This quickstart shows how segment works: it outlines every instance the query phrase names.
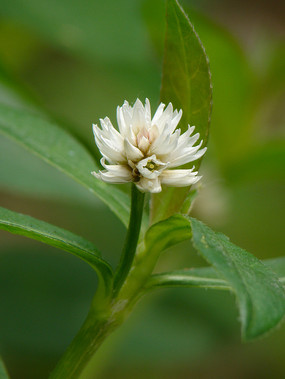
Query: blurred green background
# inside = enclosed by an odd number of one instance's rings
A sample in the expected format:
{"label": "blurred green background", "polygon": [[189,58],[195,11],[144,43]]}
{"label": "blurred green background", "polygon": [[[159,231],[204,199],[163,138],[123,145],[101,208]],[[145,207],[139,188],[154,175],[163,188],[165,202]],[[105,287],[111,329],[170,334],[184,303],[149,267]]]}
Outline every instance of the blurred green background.
{"label": "blurred green background", "polygon": [[[262,259],[283,255],[285,158],[284,143],[285,101],[285,7],[283,1],[236,1],[184,0],[183,4],[205,47],[210,60],[214,88],[212,121],[209,148],[202,165],[203,177],[200,193],[193,210],[194,215],[231,237],[232,241]],[[84,144],[97,155],[90,125],[107,114],[115,124],[115,109],[126,99],[133,103],[136,98],[150,98],[154,110],[158,104],[160,84],[164,26],[164,0],[49,0],[0,0],[0,102],[49,114],[82,140]],[[159,290],[140,302],[126,324],[106,341],[92,365],[97,366],[98,378],[195,378],[262,378],[285,378],[284,348],[285,326],[281,327],[266,338],[246,345],[240,342],[238,319],[234,298],[227,293],[194,289]],[[88,266],[72,256],[40,243],[2,232],[0,260],[0,349],[12,379],[45,379],[83,321],[96,286],[96,276]],[[116,264],[124,235],[124,228],[104,205],[78,185],[7,139],[0,136],[0,205],[30,215],[68,229],[93,241],[112,264]],[[187,243],[164,253],[157,270],[196,266],[205,264]],[[93,379],[94,375],[86,373],[86,379]]]}

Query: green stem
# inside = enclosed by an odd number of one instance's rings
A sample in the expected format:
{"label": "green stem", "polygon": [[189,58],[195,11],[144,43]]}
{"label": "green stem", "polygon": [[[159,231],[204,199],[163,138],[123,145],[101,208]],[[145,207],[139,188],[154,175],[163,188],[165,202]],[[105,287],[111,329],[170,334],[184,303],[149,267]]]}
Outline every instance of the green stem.
{"label": "green stem", "polygon": [[102,298],[102,291],[97,292],[93,300],[90,311],[83,325],[52,373],[49,379],[61,379],[65,378],[72,379],[78,379],[93,356],[108,335],[121,324],[131,309],[128,302],[121,302],[121,299],[116,297],[127,277],[133,262],[137,247],[140,232],[144,202],[144,194],[137,190],[136,186],[133,183],[132,188],[131,210],[129,226],[121,258],[116,273],[115,272],[113,299],[107,288],[104,287],[107,291]]}
{"label": "green stem", "polygon": [[131,214],[130,215],[129,225],[127,233],[125,242],[118,267],[115,274],[114,283],[114,297],[116,296],[123,284],[130,270],[135,255],[140,232],[142,217],[143,213],[144,199],[144,193],[142,193],[136,188],[135,184],[132,184]]}
{"label": "green stem", "polygon": [[78,379],[89,362],[106,337],[117,327],[116,322],[112,322],[109,317],[105,317],[91,308],[91,309],[82,327],[58,363],[55,369],[50,375],[50,379],[61,379],[65,378],[72,379]]}
{"label": "green stem", "polygon": [[70,345],[61,359],[58,363],[55,369],[50,376],[50,379],[60,379],[65,378],[74,379],[78,379],[89,361],[92,357],[107,335],[105,325],[107,324],[101,322],[97,320],[91,324],[85,323],[78,334]]}

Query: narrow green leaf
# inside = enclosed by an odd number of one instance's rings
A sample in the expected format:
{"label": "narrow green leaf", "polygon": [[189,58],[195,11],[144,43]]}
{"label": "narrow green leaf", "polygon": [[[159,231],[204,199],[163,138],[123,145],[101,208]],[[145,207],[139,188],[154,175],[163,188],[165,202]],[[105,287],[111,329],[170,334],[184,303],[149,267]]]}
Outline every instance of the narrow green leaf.
{"label": "narrow green leaf", "polygon": [[[224,280],[222,276],[212,267],[201,267],[197,268],[186,269],[152,275],[145,287],[147,289],[152,289],[164,287],[200,287],[221,290],[232,290],[230,283]],[[285,257],[278,258],[261,261],[268,267],[276,273],[280,282],[285,284]]]}
{"label": "narrow green leaf", "polygon": [[93,177],[90,172],[97,169],[94,159],[82,145],[66,131],[62,129],[54,123],[37,115],[31,114],[23,110],[16,110],[0,104],[0,131],[20,144],[47,162],[56,167],[87,188],[109,206],[109,207],[121,220],[127,226],[129,215],[129,197],[117,188],[109,185]]}
{"label": "narrow green leaf", "polygon": [[22,214],[0,207],[0,228],[14,234],[22,235],[28,237],[69,252],[83,260],[96,270],[100,279],[104,281],[105,288],[108,292],[111,288],[112,278],[112,269],[110,265],[100,257],[100,253],[92,243],[77,235],[58,227],[36,219],[27,215]]}
{"label": "narrow green leaf", "polygon": [[9,376],[7,372],[6,368],[3,361],[1,357],[0,358],[0,379],[9,379]]}
{"label": "narrow green leaf", "polygon": [[192,218],[187,218],[191,221],[194,246],[199,252],[219,273],[230,285],[233,289],[236,295],[238,303],[242,328],[242,335],[245,340],[249,340],[259,336],[267,332],[274,327],[281,321],[285,314],[285,294],[284,289],[278,279],[277,275],[255,257],[239,247],[235,245],[224,235],[213,231],[201,222]]}
{"label": "narrow green leaf", "polygon": [[[176,0],[167,0],[166,29],[163,69],[161,92],[161,101],[165,103],[172,102],[174,107],[183,110],[183,115],[179,126],[183,132],[187,130],[188,124],[196,126],[196,132],[199,132],[204,146],[206,145],[208,137],[212,100],[212,95],[211,78],[208,59],[206,55],[205,50],[198,36],[184,11]],[[160,194],[153,195],[153,221],[156,222],[163,218],[167,217],[180,209],[187,194],[189,188],[171,188],[163,190]],[[196,162],[195,166],[198,167],[201,162]],[[192,167],[193,163],[188,164]]]}
{"label": "narrow green leaf", "polygon": [[172,272],[166,273],[156,274],[151,277],[147,283],[146,289],[152,289],[160,287],[198,287],[218,289],[231,289],[228,283],[218,275],[212,267],[207,267],[203,268],[197,268],[181,270],[177,270]]}
{"label": "narrow green leaf", "polygon": [[183,109],[183,116],[179,125],[182,131],[186,131],[189,123],[196,126],[196,130],[198,130],[205,145],[208,137],[212,98],[211,77],[208,59],[204,47],[185,12],[179,4],[177,0],[168,0],[167,3],[165,44],[161,93],[161,101],[166,102],[172,101],[174,107]]}

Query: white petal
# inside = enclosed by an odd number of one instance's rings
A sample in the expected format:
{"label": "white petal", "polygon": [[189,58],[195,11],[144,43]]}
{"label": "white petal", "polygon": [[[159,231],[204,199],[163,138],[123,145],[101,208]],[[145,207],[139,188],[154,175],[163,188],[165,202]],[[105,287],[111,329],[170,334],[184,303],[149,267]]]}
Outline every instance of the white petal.
{"label": "white petal", "polygon": [[161,181],[157,178],[152,180],[142,177],[139,182],[135,183],[138,188],[143,192],[159,193],[162,190],[160,182]]}
{"label": "white petal", "polygon": [[180,129],[177,129],[172,135],[170,134],[165,133],[154,142],[151,146],[149,150],[150,153],[153,153],[160,157],[164,161],[170,161],[172,155],[168,155],[170,154],[174,151],[176,150],[179,140],[180,133]]}
{"label": "white petal", "polygon": [[172,120],[173,108],[172,103],[169,103],[167,107],[163,112],[159,118],[157,120],[155,124],[156,124],[160,132],[162,132],[166,124]]}
{"label": "white petal", "polygon": [[129,104],[125,102],[121,108],[123,119],[124,117],[125,123],[127,127],[131,125],[132,121],[133,113],[133,109]]}
{"label": "white petal", "polygon": [[[95,141],[102,155],[111,163],[119,162],[123,162],[126,161],[124,154],[123,146],[119,143],[117,143],[116,139],[112,140],[108,139],[104,137],[103,132],[97,125],[93,125],[93,131],[95,139]],[[112,138],[112,135],[110,135],[110,138]]]}
{"label": "white petal", "polygon": [[101,126],[105,133],[104,133],[108,138],[112,138],[116,143],[120,145],[120,148],[123,144],[123,138],[119,132],[114,128],[109,118],[107,117],[103,118],[105,119],[100,119]]}
{"label": "white petal", "polygon": [[151,123],[151,110],[150,103],[148,98],[146,98],[145,101],[145,118],[148,125],[152,124]]}
{"label": "white petal", "polygon": [[151,144],[150,151],[151,154],[163,154],[161,151],[162,148],[163,150],[167,146],[170,139],[170,133],[168,133],[167,128],[165,128],[162,131],[158,130],[158,135],[154,142]]}
{"label": "white petal", "polygon": [[184,133],[183,133],[179,139],[179,144],[178,144],[180,148],[187,146],[193,146],[199,138],[200,136],[199,132],[198,134],[197,132],[194,136],[190,137],[191,132],[191,128],[190,128]]}
{"label": "white petal", "polygon": [[111,173],[107,171],[99,171],[98,173],[94,172],[91,172],[92,175],[96,177],[96,178],[104,181],[104,182],[120,184],[121,183],[127,183],[132,181],[132,179],[130,180],[123,177],[118,177]]}
{"label": "white petal", "polygon": [[182,187],[191,185],[199,181],[201,177],[197,176],[198,172],[193,172],[193,168],[188,170],[187,169],[183,170],[165,170],[161,173],[160,177],[161,183],[169,186]]}
{"label": "white petal", "polygon": [[194,127],[189,128],[191,127],[188,126],[188,130],[179,137],[177,143],[176,148],[171,151],[169,151],[169,155],[167,158],[168,161],[173,161],[179,157],[183,155],[188,154],[191,152],[194,154],[199,148],[201,146],[202,142],[196,147],[193,147],[194,143],[199,139],[199,133],[195,134],[193,137],[189,138],[194,129]]}
{"label": "white petal", "polygon": [[131,128],[135,136],[140,132],[140,130],[148,128],[148,123],[146,115],[146,110],[143,105],[139,99],[137,99],[133,107],[133,114],[132,119]]}
{"label": "white petal", "polygon": [[125,139],[124,142],[124,146],[125,152],[127,159],[128,159],[132,161],[137,161],[143,158],[143,153],[136,147],[130,143],[128,139]]}
{"label": "white petal", "polygon": [[122,107],[117,106],[117,121],[119,129],[120,132],[122,136],[126,136],[127,130],[126,123],[123,114]]}
{"label": "white petal", "polygon": [[187,163],[192,162],[198,159],[205,153],[207,149],[206,147],[200,150],[199,150],[201,143],[198,146],[187,149],[182,150],[181,155],[174,159],[171,159],[170,162],[169,167],[177,167],[183,165]]}
{"label": "white petal", "polygon": [[171,134],[174,131],[178,124],[182,116],[182,111],[181,109],[178,113],[175,109],[174,115],[173,113],[173,117],[170,124],[170,128],[169,129]]}
{"label": "white petal", "polygon": [[106,171],[92,172],[92,175],[106,182],[119,183],[124,183],[133,181],[133,177],[131,169],[126,165],[107,165],[104,158],[102,158],[100,162],[101,162],[102,166],[106,169]]}
{"label": "white petal", "polygon": [[159,131],[156,125],[152,125],[150,129],[149,130],[149,139],[151,143],[155,143],[153,142],[158,138],[159,134]]}
{"label": "white petal", "polygon": [[152,125],[156,125],[158,120],[161,116],[163,112],[165,105],[166,104],[161,103],[155,113],[152,120]]}
{"label": "white petal", "polygon": [[149,139],[144,136],[142,136],[139,140],[138,144],[138,148],[143,152],[146,153],[150,146],[150,142]]}
{"label": "white petal", "polygon": [[122,178],[128,181],[131,181],[133,177],[132,172],[132,171],[128,165],[107,165],[105,162],[105,158],[101,158],[100,163],[101,161],[102,166],[111,174],[119,178]]}

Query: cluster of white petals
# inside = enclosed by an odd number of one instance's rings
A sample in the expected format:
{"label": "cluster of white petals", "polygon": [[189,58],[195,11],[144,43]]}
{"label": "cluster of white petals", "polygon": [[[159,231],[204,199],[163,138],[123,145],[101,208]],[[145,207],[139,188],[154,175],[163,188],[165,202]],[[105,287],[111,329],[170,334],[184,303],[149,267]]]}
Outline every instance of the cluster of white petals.
{"label": "cluster of white petals", "polygon": [[91,173],[96,177],[106,182],[119,183],[134,182],[141,191],[146,192],[157,193],[161,191],[161,185],[180,187],[188,186],[197,182],[201,177],[197,176],[198,172],[194,172],[194,167],[190,169],[172,169],[198,159],[205,153],[206,148],[200,149],[203,141],[193,147],[200,137],[199,133],[192,136],[195,127],[188,126],[188,130],[182,134],[180,129],[176,129],[182,115],[182,111],[173,110],[171,102],[166,108],[161,102],[152,119],[149,100],[147,98],[144,106],[138,98],[132,107],[126,100],[122,107],[117,107],[117,120],[119,131],[114,128],[109,118],[100,119],[101,128],[93,124],[95,141],[103,157],[101,163],[105,170]]}

